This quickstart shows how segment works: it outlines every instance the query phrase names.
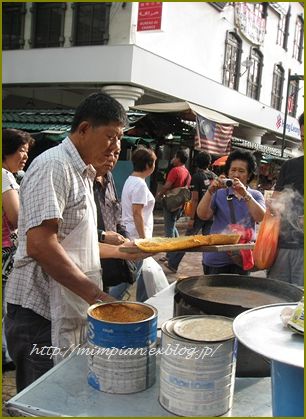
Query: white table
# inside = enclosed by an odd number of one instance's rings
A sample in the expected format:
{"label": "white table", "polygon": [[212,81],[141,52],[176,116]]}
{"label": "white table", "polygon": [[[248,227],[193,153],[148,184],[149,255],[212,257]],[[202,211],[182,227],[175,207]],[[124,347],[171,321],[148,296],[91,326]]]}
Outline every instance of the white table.
{"label": "white table", "polygon": [[[156,383],[146,391],[128,395],[117,395],[105,393],[95,390],[87,384],[87,361],[85,355],[74,355],[62,362],[41,377],[28,387],[7,402],[7,407],[12,414],[26,416],[37,416],[110,417],[152,417],[175,416],[166,410],[158,403],[159,391],[159,357],[157,361]],[[224,416],[243,417],[271,417],[271,381],[269,377],[263,378],[236,378],[233,403],[232,409]],[[173,307],[174,283],[147,301],[159,310],[158,328],[165,321],[172,317]]]}

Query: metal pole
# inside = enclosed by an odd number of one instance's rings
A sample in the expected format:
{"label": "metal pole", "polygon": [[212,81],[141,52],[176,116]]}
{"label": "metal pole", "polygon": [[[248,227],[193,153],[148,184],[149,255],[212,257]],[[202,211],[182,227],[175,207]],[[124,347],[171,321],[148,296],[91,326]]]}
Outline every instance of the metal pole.
{"label": "metal pole", "polygon": [[287,87],[286,98],[285,107],[284,122],[282,139],[281,156],[282,158],[284,154],[285,144],[286,126],[287,119],[288,109],[288,102],[290,85],[291,75],[291,69],[289,69],[288,72]]}

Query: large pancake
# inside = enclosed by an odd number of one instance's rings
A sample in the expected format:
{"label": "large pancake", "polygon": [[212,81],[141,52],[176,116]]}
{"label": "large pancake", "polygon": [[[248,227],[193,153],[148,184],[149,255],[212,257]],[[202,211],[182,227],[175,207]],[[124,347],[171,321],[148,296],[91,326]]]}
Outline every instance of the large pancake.
{"label": "large pancake", "polygon": [[143,251],[152,253],[157,252],[163,252],[184,250],[201,246],[220,245],[237,244],[240,238],[240,234],[213,234],[209,235],[202,235],[182,236],[173,238],[157,237],[152,238],[148,239],[139,239],[135,240],[136,246]]}

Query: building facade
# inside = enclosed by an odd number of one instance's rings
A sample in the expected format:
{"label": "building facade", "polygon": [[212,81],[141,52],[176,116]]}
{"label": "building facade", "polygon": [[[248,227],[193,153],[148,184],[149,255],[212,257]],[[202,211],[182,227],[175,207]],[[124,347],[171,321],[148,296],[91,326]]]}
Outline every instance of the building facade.
{"label": "building facade", "polygon": [[3,109],[30,108],[74,108],[84,96],[100,89],[107,91],[123,103],[125,107],[157,102],[170,102],[185,100],[219,112],[239,122],[239,127],[235,128],[234,136],[259,144],[281,147],[286,107],[288,111],[286,127],[286,151],[294,155],[299,154],[300,134],[296,117],[303,111],[304,69],[304,7],[302,2],[265,2],[261,3],[241,2],[89,2],[7,3],[2,4],[3,26],[3,55],[2,59],[3,95]]}

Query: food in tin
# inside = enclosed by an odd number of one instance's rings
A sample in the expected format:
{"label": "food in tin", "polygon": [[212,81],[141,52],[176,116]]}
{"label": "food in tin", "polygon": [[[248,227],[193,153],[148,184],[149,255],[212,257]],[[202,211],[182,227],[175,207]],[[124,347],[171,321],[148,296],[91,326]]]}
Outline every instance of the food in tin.
{"label": "food in tin", "polygon": [[102,304],[94,308],[91,312],[91,316],[98,320],[107,321],[114,323],[128,323],[137,322],[148,319],[154,314],[151,308],[146,306],[135,303],[108,303],[106,304]]}

